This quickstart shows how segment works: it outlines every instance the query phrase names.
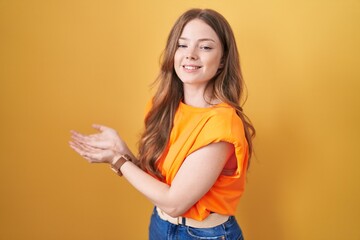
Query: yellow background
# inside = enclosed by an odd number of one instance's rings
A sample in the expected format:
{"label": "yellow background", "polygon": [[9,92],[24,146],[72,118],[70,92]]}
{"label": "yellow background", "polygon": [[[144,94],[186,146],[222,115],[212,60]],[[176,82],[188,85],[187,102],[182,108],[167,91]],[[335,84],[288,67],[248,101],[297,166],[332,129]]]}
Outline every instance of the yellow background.
{"label": "yellow background", "polygon": [[360,4],[359,0],[243,1],[218,0],[198,1],[183,0],[125,1],[106,0],[54,1],[0,0],[0,172],[0,239],[34,239],[38,240],[63,239],[109,240],[114,239],[147,239],[147,231],[152,205],[125,181],[119,178],[106,166],[89,164],[74,153],[68,146],[70,128],[90,134],[92,123],[100,123],[115,127],[134,151],[142,125],[144,106],[153,91],[148,87],[158,72],[160,55],[170,28],[180,13],[192,7],[213,8],[223,14],[233,27],[237,40],[249,96],[245,109],[255,125],[258,133],[255,143],[256,156],[253,160],[248,177],[247,190],[239,206],[237,217],[248,240],[360,239],[360,191],[359,187],[360,151]]}

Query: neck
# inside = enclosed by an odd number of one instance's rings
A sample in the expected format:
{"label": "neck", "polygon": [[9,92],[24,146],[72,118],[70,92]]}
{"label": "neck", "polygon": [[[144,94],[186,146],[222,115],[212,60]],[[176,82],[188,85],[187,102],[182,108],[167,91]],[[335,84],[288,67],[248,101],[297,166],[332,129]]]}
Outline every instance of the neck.
{"label": "neck", "polygon": [[219,100],[214,98],[211,93],[211,87],[205,88],[206,87],[199,88],[195,88],[195,87],[184,84],[184,100],[183,100],[185,104],[195,107],[204,108],[209,107],[220,102]]}

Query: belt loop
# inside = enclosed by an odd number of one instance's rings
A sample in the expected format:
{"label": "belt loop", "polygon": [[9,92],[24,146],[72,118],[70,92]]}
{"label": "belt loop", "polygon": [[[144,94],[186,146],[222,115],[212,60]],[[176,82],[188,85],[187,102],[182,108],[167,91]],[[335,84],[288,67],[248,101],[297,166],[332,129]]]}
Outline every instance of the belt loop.
{"label": "belt loop", "polygon": [[184,225],[185,227],[186,223],[186,218],[185,217],[181,217],[182,219],[182,225]]}

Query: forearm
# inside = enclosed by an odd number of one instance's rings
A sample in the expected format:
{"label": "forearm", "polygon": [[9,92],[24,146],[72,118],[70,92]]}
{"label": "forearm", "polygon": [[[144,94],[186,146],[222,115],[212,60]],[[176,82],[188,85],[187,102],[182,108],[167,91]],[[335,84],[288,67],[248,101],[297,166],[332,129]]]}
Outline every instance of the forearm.
{"label": "forearm", "polygon": [[187,157],[182,164],[175,177],[172,181],[170,186],[156,179],[142,170],[130,161],[126,162],[121,166],[120,170],[125,178],[140,192],[162,210],[169,215],[175,217],[179,216],[189,209],[206,194],[213,185],[220,174],[227,160],[234,152],[233,145],[223,142],[219,142],[208,145],[194,152]]}
{"label": "forearm", "polygon": [[[94,125],[95,128],[101,132],[99,133],[87,136],[72,130],[72,140],[69,145],[78,153],[91,163],[107,163],[111,164],[113,169],[118,173],[119,169],[124,176],[135,188],[152,201],[155,205],[160,207],[163,211],[167,212],[171,210],[181,202],[179,199],[183,194],[170,188],[168,185],[154,178],[139,168],[139,161],[130,150],[126,144],[117,134],[114,129],[99,125]],[[129,158],[132,161],[128,161]]]}
{"label": "forearm", "polygon": [[177,200],[171,192],[170,186],[158,180],[142,170],[131,162],[127,162],[121,166],[121,170],[122,174],[128,181],[131,185],[145,196],[154,204],[170,215],[179,215],[187,209],[183,209],[179,211],[179,207],[181,207],[181,204],[177,203]]}

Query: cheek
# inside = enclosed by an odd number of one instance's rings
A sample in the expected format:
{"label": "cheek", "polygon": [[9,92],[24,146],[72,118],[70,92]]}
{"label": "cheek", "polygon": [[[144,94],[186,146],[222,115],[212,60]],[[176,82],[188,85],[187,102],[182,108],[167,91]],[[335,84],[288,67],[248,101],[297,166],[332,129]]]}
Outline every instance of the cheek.
{"label": "cheek", "polygon": [[210,60],[212,61],[209,61],[210,66],[212,66],[212,69],[216,72],[220,67],[221,59],[220,57],[216,57],[212,59]]}
{"label": "cheek", "polygon": [[180,57],[178,53],[178,51],[176,51],[174,57],[174,66],[175,68],[179,66],[180,62]]}
{"label": "cheek", "polygon": [[173,65],[176,75],[179,76],[179,71],[180,61],[179,54],[177,54],[177,51],[174,56],[174,67]]}

